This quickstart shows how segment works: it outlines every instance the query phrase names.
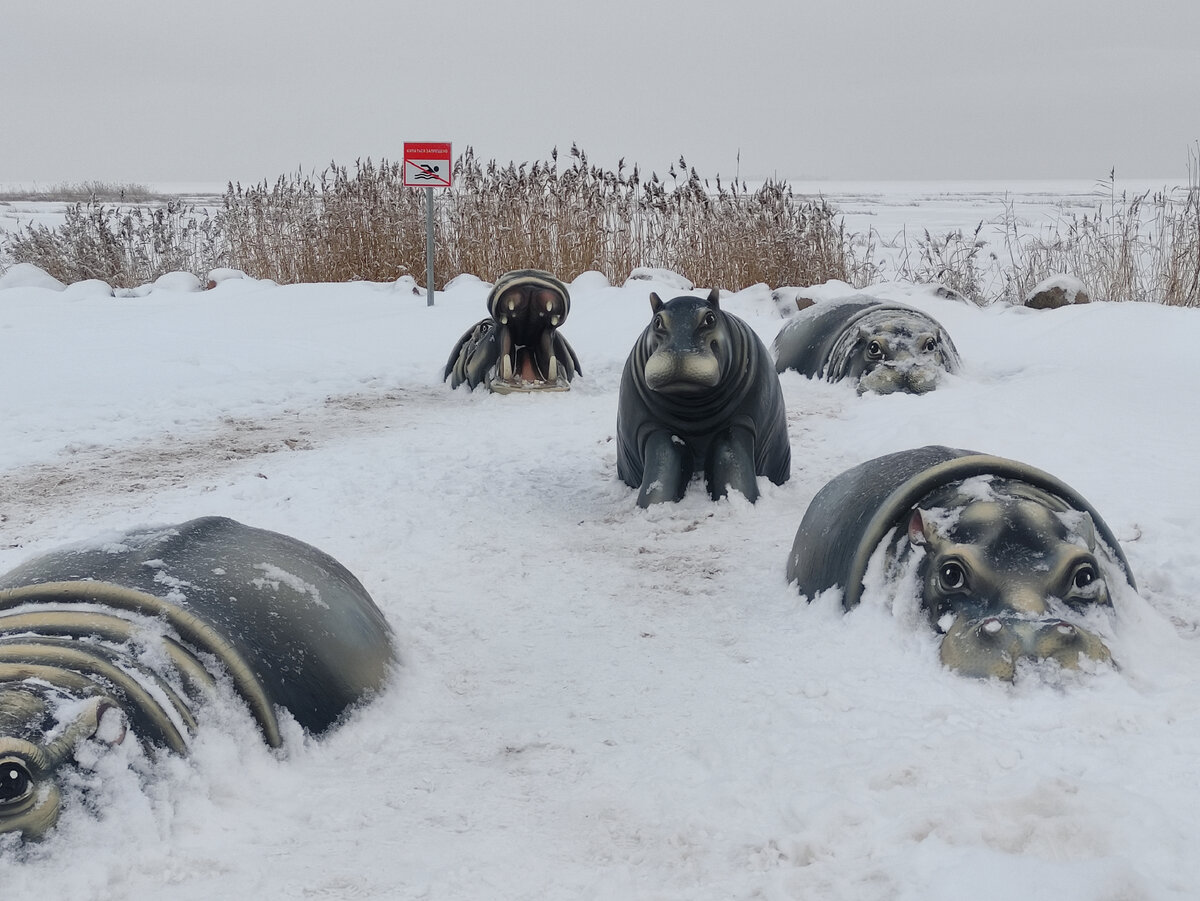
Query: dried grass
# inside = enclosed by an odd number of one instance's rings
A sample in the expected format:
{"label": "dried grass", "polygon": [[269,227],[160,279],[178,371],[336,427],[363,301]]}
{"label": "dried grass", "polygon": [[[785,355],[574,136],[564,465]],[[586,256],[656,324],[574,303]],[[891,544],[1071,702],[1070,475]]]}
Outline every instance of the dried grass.
{"label": "dried grass", "polygon": [[4,253],[15,262],[31,262],[66,284],[89,279],[101,279],[116,287],[132,288],[152,281],[169,271],[205,272],[222,263],[223,245],[217,224],[207,215],[174,200],[161,205],[128,207],[123,210],[94,200],[68,205],[63,223],[55,228],[35,224],[5,239]]}
{"label": "dried grass", "polygon": [[89,202],[118,203],[139,203],[166,202],[172,198],[153,191],[142,183],[126,183],[91,180],[81,182],[62,182],[44,188],[14,189],[0,192],[0,201],[13,202],[50,202],[85,203]]}
{"label": "dried grass", "polygon": [[1173,306],[1200,307],[1200,156],[1194,154],[1189,161],[1189,183],[1186,190],[1149,192],[1132,196],[1115,191],[1115,172],[1110,174],[1106,201],[1101,201],[1092,215],[1072,216],[1039,235],[1021,237],[1010,209],[1006,216],[1004,285],[998,299],[1021,303],[1037,283],[1052,275],[1069,274],[1079,279],[1092,300],[1157,302]]}
{"label": "dried grass", "polygon": [[[798,199],[785,181],[770,180],[751,191],[744,182],[702,179],[681,157],[662,178],[619,162],[615,170],[596,166],[574,145],[561,168],[556,150],[547,162],[498,164],[479,160],[471,147],[455,162],[455,187],[434,192],[437,287],[461,272],[492,281],[508,270],[531,267],[549,270],[567,281],[594,269],[619,284],[637,267],[670,268],[700,286],[736,290],[756,284],[808,286],[835,278],[863,288],[886,276],[876,257],[878,235],[848,235],[835,209],[823,200]],[[114,208],[91,196],[70,206],[60,227],[31,226],[7,238],[2,250],[11,261],[34,263],[65,282],[98,277],[118,287],[134,287],[176,269],[202,274],[223,265],[283,283],[395,279],[406,274],[425,280],[425,192],[403,186],[401,164],[367,160],[350,168],[333,164],[317,177],[300,174],[248,187],[229,184],[218,211],[197,210],[176,200]],[[984,238],[982,221],[972,233],[901,235],[895,279],[941,284],[980,304],[1002,301],[1021,303],[1031,288],[1049,275],[1074,274],[1094,299],[1151,301],[1200,307],[1200,150],[1190,153],[1188,189],[1127,197],[1116,192],[1114,172],[1095,214],[1064,219],[1036,236],[1023,233],[1010,206],[1000,224],[1001,250]]]}

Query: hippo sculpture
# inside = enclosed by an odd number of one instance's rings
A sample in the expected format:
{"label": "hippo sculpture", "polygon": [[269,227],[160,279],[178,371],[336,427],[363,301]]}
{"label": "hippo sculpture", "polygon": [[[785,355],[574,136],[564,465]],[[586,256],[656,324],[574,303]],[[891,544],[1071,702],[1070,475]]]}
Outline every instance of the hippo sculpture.
{"label": "hippo sculpture", "polygon": [[944,664],[965,675],[1013,680],[1020,661],[1054,660],[1066,668],[1111,661],[1111,652],[1097,630],[1105,631],[1111,605],[1110,580],[1121,579],[1137,589],[1120,545],[1098,513],[1078,493],[1048,473],[1011,459],[930,445],[875,458],[838,475],[816,495],[802,518],[787,565],[787,575],[810,600],[819,592],[839,585],[844,609],[853,609],[862,599],[869,565],[878,565],[877,551],[882,548],[882,578],[898,599],[903,586],[911,586],[932,627],[943,635],[939,653]]}
{"label": "hippo sculpture", "polygon": [[0,576],[0,830],[38,839],[56,823],[61,805],[59,778],[74,762],[74,749],[88,739],[115,746],[131,732],[150,751],[186,752],[196,720],[219,682],[229,684],[245,703],[270,747],[282,744],[278,710],[290,714],[305,730],[318,735],[333,726],[350,708],[381,688],[394,660],[391,630],[359,580],[331,557],[299,540],[218,517],[207,517],[172,526],[137,530],[89,545],[74,546],[37,557]]}
{"label": "hippo sculpture", "polygon": [[619,393],[617,422],[618,476],[631,487],[639,488],[638,505],[681,500],[692,475],[703,472],[711,498],[723,497],[731,486],[753,503],[758,497],[757,476],[764,475],[777,485],[789,479],[791,458],[782,392],[767,348],[744,321],[720,309],[718,291],[714,288],[706,299],[683,295],[665,303],[651,292],[652,320],[637,340],[624,367]]}
{"label": "hippo sculpture", "polygon": [[548,272],[534,269],[509,271],[498,279],[487,297],[488,317],[471,327],[454,346],[444,370],[443,380],[450,379],[452,389],[464,383],[472,390],[480,384],[497,393],[526,392],[544,390],[567,390],[574,375],[583,373],[576,354],[558,329],[569,313],[570,299],[566,286]]}
{"label": "hippo sculpture", "polygon": [[881,394],[900,392],[923,394],[935,388],[943,372],[957,373],[962,363],[947,331],[934,319],[920,311],[899,303],[886,303],[864,294],[848,298],[815,304],[794,315],[778,333],[773,343],[778,373],[792,368],[807,376],[824,378],[828,381],[853,380],[860,395],[869,391]]}

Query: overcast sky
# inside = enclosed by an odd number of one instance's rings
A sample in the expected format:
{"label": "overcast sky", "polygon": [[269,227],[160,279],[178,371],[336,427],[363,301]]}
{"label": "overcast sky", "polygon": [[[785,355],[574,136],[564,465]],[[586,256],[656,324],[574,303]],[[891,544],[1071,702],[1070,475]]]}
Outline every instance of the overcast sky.
{"label": "overcast sky", "polygon": [[1099,179],[1115,167],[1118,177],[1186,179],[1189,155],[1200,138],[1200,3],[1195,0],[774,0],[608,0],[586,4],[567,0],[394,0],[104,0],[4,0],[0,24],[0,182],[52,184],[61,181],[250,182],[367,157],[401,159],[404,141],[451,141],[456,156],[470,144],[482,159],[535,160],[578,143],[595,162],[610,167],[621,157],[661,173],[682,154],[701,174],[840,179]]}

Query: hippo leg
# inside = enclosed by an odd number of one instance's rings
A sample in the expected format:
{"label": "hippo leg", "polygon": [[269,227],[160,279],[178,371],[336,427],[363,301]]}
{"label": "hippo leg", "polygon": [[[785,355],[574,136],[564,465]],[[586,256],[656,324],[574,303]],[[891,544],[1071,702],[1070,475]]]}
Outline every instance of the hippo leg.
{"label": "hippo leg", "polygon": [[691,452],[683,442],[664,430],[656,430],[647,439],[644,452],[643,473],[637,504],[644,509],[652,504],[669,501],[678,502],[684,495],[693,469]]}
{"label": "hippo leg", "polygon": [[725,496],[729,487],[738,490],[753,504],[759,496],[755,468],[753,435],[746,429],[732,427],[718,434],[710,446],[705,468],[708,489],[711,497],[715,500]]}

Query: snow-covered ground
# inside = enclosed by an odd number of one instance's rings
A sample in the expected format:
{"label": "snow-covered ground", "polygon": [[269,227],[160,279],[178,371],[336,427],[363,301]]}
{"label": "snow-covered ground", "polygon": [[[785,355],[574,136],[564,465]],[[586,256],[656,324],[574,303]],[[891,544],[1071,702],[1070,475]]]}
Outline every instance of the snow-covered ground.
{"label": "snow-covered ground", "polygon": [[[0,886],[5,898],[854,899],[1185,899],[1200,886],[1200,605],[1200,478],[1197,474],[1200,313],[1151,305],[1097,304],[1044,312],[953,303],[915,286],[888,284],[875,293],[917,305],[947,326],[965,367],[931,395],[878,397],[784,373],[794,474],[751,505],[738,495],[714,504],[696,484],[682,502],[642,511],[615,473],[615,417],[621,366],[649,316],[648,291],[668,286],[583,275],[572,284],[572,312],[563,327],[585,370],[569,392],[536,396],[451,392],[440,373],[454,340],[483,314],[487,284],[461,276],[429,308],[410,283],[276,286],[237,278],[195,294],[160,287],[139,298],[18,286],[0,290],[0,571],[57,545],[117,529],[217,513],[293,535],[332,553],[361,578],[394,627],[402,663],[384,694],[322,740],[296,739],[279,755],[265,749],[245,714],[232,710],[202,727],[188,758],[162,758],[153,779],[140,779],[130,742],[96,765],[93,809],[71,808],[47,842],[0,851]],[[1141,589],[1117,598],[1118,669],[1080,678],[1032,678],[1010,685],[967,680],[940,668],[933,637],[892,616],[878,599],[845,616],[834,603],[805,604],[783,577],[787,554],[806,504],[831,476],[872,456],[933,442],[1010,456],[1054,473],[1092,502],[1121,541]],[[769,343],[783,322],[767,287],[721,298]],[[980,210],[966,204],[959,225],[972,229]]]}

